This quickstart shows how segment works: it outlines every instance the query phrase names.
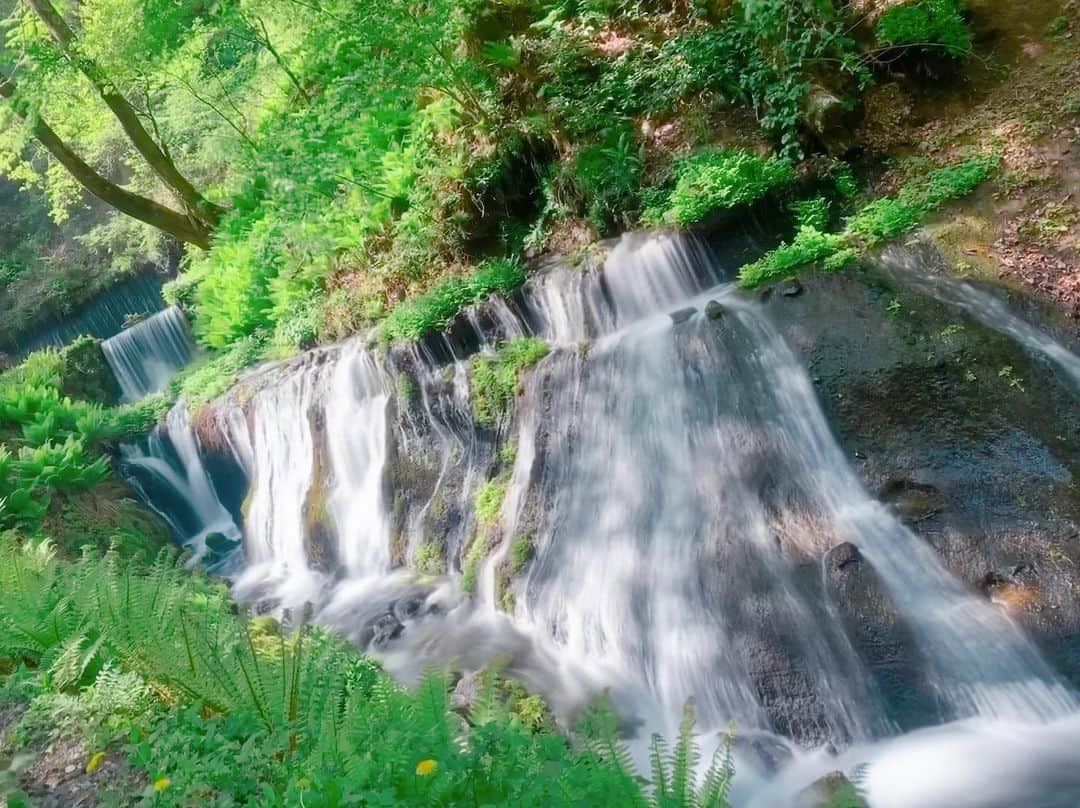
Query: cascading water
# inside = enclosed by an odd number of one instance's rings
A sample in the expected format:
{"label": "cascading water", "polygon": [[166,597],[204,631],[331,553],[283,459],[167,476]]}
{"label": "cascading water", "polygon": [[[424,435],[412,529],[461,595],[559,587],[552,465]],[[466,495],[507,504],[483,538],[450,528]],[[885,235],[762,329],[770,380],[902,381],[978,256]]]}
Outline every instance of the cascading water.
{"label": "cascading water", "polygon": [[173,375],[191,361],[196,346],[186,318],[180,309],[174,306],[157,313],[103,342],[102,349],[121,389],[123,399],[128,402],[136,401],[151,393],[161,391]]}
{"label": "cascading water", "polygon": [[[1080,742],[1078,701],[1006,615],[951,577],[933,551],[864,490],[830,431],[807,373],[759,306],[723,279],[725,260],[691,237],[631,236],[614,247],[602,274],[554,267],[514,301],[497,301],[445,339],[377,355],[357,340],[262,373],[255,386],[216,407],[215,423],[197,437],[177,410],[156,444],[128,450],[128,464],[146,470],[203,524],[177,528],[200,551],[208,533],[238,534],[204,466],[211,455],[228,455],[251,482],[243,515],[244,564],[234,580],[237,596],[288,609],[311,603],[315,619],[355,638],[408,680],[433,663],[473,668],[499,657],[566,716],[588,696],[606,688],[620,712],[646,730],[671,734],[686,699],[695,699],[702,735],[712,738],[734,720],[741,736],[781,748],[770,764],[740,748],[736,804],[791,805],[799,790],[827,771],[868,763],[865,781],[873,805],[1058,805],[1073,805],[1080,794],[1080,776],[1062,751]],[[876,680],[837,619],[819,579],[806,574],[827,549],[846,541],[858,546],[917,642],[920,658],[912,661],[930,706],[907,725],[937,726],[900,736]],[[546,337],[553,351],[529,376],[519,399],[516,436],[475,423],[469,401],[467,362],[476,348],[528,333]],[[959,764],[924,777],[927,762],[987,754],[997,737],[1018,744],[1005,783]],[[479,524],[472,504],[481,485],[494,476],[507,488],[497,528]],[[532,546],[534,558],[523,573],[511,576],[507,561],[519,540]],[[434,552],[450,564],[446,575],[408,571]]]}
{"label": "cascading water", "polygon": [[64,318],[55,317],[41,324],[38,330],[7,345],[0,345],[0,349],[11,354],[12,358],[20,359],[30,352],[46,347],[62,347],[77,337],[87,334],[104,340],[121,332],[126,318],[130,315],[148,315],[161,310],[164,306],[161,294],[162,277],[149,273],[116,285]]}

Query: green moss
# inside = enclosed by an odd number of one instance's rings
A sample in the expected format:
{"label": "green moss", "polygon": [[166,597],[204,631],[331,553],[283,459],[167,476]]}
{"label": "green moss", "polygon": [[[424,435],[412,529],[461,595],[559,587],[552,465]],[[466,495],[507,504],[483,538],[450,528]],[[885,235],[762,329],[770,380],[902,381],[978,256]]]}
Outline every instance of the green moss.
{"label": "green moss", "polygon": [[963,57],[969,54],[972,48],[971,34],[964,20],[960,3],[955,0],[917,0],[891,7],[881,15],[875,27],[876,39],[880,45],[888,47],[913,47],[925,49],[939,49],[951,57]]}
{"label": "green moss", "polygon": [[991,176],[998,161],[981,157],[974,157],[957,164],[939,169],[910,182],[895,196],[872,201],[846,220],[844,230],[839,233],[827,233],[816,227],[803,223],[792,242],[783,244],[740,270],[739,281],[744,288],[754,288],[780,280],[807,265],[816,264],[827,270],[837,270],[846,265],[861,252],[899,235],[919,225],[925,217],[949,200],[965,196]]}
{"label": "green moss", "polygon": [[508,259],[491,259],[479,265],[470,277],[449,279],[425,294],[402,303],[393,309],[380,328],[380,338],[385,341],[400,339],[416,340],[429,332],[442,329],[464,307],[496,292],[507,293],[521,285],[525,279],[524,269],[520,262]]}
{"label": "green moss", "polygon": [[462,585],[465,592],[470,596],[475,594],[477,575],[480,565],[489,552],[490,540],[486,534],[481,533],[476,536],[469,549],[464,562],[462,572]]}
{"label": "green moss", "polygon": [[517,536],[512,546],[509,561],[508,572],[512,577],[521,573],[534,556],[535,552],[535,544],[533,538],[528,535]]}
{"label": "green moss", "polygon": [[720,150],[702,153],[683,159],[676,164],[674,188],[660,204],[648,208],[642,218],[650,225],[684,227],[703,220],[715,213],[749,204],[790,183],[795,179],[794,169],[788,161],[772,158],[763,158],[748,152]]}
{"label": "green moss", "polygon": [[550,348],[544,340],[537,338],[521,338],[501,344],[493,356],[477,356],[472,362],[469,369],[471,399],[477,420],[484,424],[493,424],[506,413],[517,391],[520,374],[548,354]]}
{"label": "green moss", "polygon": [[485,482],[477,492],[475,500],[475,512],[478,523],[485,527],[492,527],[498,523],[502,504],[506,494],[506,483],[497,479]]}
{"label": "green moss", "polygon": [[408,406],[410,406],[416,402],[418,395],[418,389],[416,383],[408,376],[403,374],[397,377],[396,385],[398,396],[401,402]]}
{"label": "green moss", "polygon": [[444,558],[445,546],[442,541],[432,541],[422,544],[415,555],[414,564],[416,571],[423,575],[435,576],[445,573],[445,562]]}

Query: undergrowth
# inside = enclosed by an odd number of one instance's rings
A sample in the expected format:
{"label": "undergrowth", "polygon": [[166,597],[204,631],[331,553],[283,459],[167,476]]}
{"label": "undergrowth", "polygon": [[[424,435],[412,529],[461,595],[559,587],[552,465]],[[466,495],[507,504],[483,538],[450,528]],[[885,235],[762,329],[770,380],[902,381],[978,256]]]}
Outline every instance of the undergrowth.
{"label": "undergrowth", "polygon": [[469,276],[449,279],[420,296],[404,302],[395,307],[383,322],[380,331],[381,339],[388,342],[398,339],[415,340],[432,331],[441,329],[464,307],[495,293],[510,293],[525,281],[524,269],[519,261],[508,259],[493,259],[483,263]]}
{"label": "undergrowth", "polygon": [[739,281],[744,288],[754,288],[783,279],[804,266],[815,264],[826,270],[839,270],[862,253],[917,226],[947,201],[965,196],[991,176],[997,164],[997,159],[978,156],[931,172],[925,176],[911,180],[895,196],[876,199],[866,204],[846,219],[841,233],[829,233],[819,229],[820,219],[801,217],[800,227],[792,241],[782,244],[756,261],[741,267]]}
{"label": "undergrowth", "polygon": [[[7,603],[0,615],[0,669],[10,672],[0,682],[0,701],[21,700],[30,706],[7,736],[26,747],[76,735],[87,740],[87,768],[91,770],[106,756],[123,756],[147,785],[127,803],[157,807],[201,805],[281,806],[388,805],[516,805],[725,806],[733,770],[729,744],[722,744],[699,786],[694,776],[698,761],[692,706],[688,705],[675,748],[654,739],[651,773],[643,780],[635,771],[611,713],[600,703],[582,714],[571,742],[554,731],[543,702],[494,670],[483,673],[464,722],[450,702],[451,676],[435,669],[410,693],[348,644],[311,627],[264,631],[230,609],[225,587],[189,572],[167,553],[148,566],[123,564],[115,553],[87,555],[75,562],[61,561],[47,542],[24,542],[9,533],[0,535],[0,579]],[[7,782],[0,797],[10,797],[18,784]]]}

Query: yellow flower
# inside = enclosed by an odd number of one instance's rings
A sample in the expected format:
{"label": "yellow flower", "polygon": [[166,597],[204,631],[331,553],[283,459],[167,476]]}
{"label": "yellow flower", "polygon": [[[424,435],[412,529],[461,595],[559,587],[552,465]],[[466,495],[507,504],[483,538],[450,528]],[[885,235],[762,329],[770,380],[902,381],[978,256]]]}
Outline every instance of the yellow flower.
{"label": "yellow flower", "polygon": [[171,784],[171,780],[167,777],[160,777],[155,781],[153,785],[154,789],[158,792],[162,792],[168,788]]}
{"label": "yellow flower", "polygon": [[426,759],[419,762],[416,767],[416,774],[425,777],[434,774],[438,769],[438,762],[432,759]]}
{"label": "yellow flower", "polygon": [[100,768],[106,757],[105,753],[99,751],[90,757],[85,770],[87,774],[92,774]]}

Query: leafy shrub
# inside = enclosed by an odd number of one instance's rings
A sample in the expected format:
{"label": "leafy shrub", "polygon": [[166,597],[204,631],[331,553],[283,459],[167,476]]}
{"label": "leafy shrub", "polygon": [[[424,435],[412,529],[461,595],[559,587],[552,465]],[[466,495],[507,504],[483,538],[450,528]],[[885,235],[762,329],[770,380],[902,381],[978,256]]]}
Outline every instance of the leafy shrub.
{"label": "leafy shrub", "polygon": [[845,229],[840,233],[827,233],[811,225],[802,224],[792,242],[783,244],[740,270],[739,281],[744,288],[753,288],[783,279],[801,267],[817,263],[827,270],[840,269],[863,251],[916,227],[924,218],[949,200],[965,196],[991,176],[997,161],[987,157],[972,157],[957,164],[938,169],[911,181],[894,197],[885,197],[870,202],[845,221]]}
{"label": "leafy shrub", "polygon": [[494,424],[508,409],[517,391],[520,374],[537,363],[549,353],[547,342],[539,338],[520,338],[500,344],[492,356],[481,355],[474,358],[469,366],[470,394],[476,419],[483,424]]}
{"label": "leafy shrub", "polygon": [[742,151],[714,151],[695,155],[680,161],[675,168],[675,185],[661,207],[648,210],[643,218],[650,224],[656,226],[668,225],[684,227],[701,221],[715,213],[751,203],[792,182],[795,176],[792,166],[786,161],[773,158],[764,158]]}
{"label": "leafy shrub", "polygon": [[915,0],[889,7],[878,20],[875,29],[877,41],[882,45],[890,47],[906,47],[924,49],[941,49],[949,56],[959,58],[966,56],[971,52],[972,46],[971,34],[965,22],[959,0]]}
{"label": "leafy shrub", "polygon": [[609,132],[604,142],[584,147],[575,157],[568,169],[564,171],[558,184],[565,186],[569,204],[583,212],[599,234],[604,235],[629,225],[636,211],[638,190],[642,182],[643,166],[635,136],[627,126]]}
{"label": "leafy shrub", "polygon": [[825,233],[813,227],[804,225],[798,231],[794,240],[787,244],[783,244],[756,261],[742,267],[739,274],[739,282],[745,288],[754,288],[784,279],[800,268],[810,264],[828,260],[830,267],[838,267],[842,260],[853,257],[854,253],[846,247],[846,242],[842,234]]}
{"label": "leafy shrub", "polygon": [[822,197],[812,199],[800,200],[792,203],[791,208],[800,227],[807,227],[822,231],[828,227],[830,215],[830,205],[828,200]]}
{"label": "leafy shrub", "polygon": [[424,294],[396,306],[382,324],[379,336],[385,341],[400,339],[416,340],[430,332],[442,329],[464,307],[496,292],[507,293],[521,285],[525,279],[524,269],[518,261],[507,259],[492,259],[480,264],[472,275],[464,278],[452,278]]}

